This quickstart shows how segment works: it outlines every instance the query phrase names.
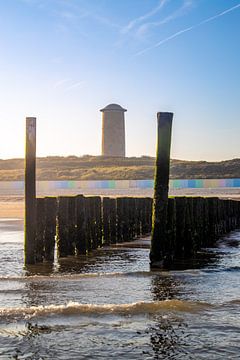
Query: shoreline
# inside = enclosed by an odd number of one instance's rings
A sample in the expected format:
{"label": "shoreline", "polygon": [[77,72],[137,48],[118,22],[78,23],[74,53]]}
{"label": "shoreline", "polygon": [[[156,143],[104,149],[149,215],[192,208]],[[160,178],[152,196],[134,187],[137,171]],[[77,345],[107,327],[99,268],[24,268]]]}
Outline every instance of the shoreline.
{"label": "shoreline", "polygon": [[[111,189],[113,190],[105,189],[88,189],[90,190],[83,189],[83,191],[78,193],[74,189],[66,190],[51,191],[51,193],[43,192],[37,194],[38,197],[53,196],[72,196],[80,194],[80,193],[86,196],[100,196],[119,197],[123,196],[132,197],[153,197],[153,189]],[[227,199],[231,199],[235,200],[240,201],[240,188],[211,188],[207,189],[203,188],[197,189],[187,189],[169,190],[169,196],[192,196],[213,197],[217,197]],[[0,218],[7,218],[24,219],[24,196],[21,194],[11,194],[5,193],[1,194],[0,190]]]}

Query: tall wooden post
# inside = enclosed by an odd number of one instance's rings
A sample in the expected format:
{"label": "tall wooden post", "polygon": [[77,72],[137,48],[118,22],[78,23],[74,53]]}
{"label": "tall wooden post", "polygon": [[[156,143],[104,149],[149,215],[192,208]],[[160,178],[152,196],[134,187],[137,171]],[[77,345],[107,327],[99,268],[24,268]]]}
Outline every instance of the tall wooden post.
{"label": "tall wooden post", "polygon": [[157,150],[156,159],[155,176],[154,193],[153,208],[152,231],[150,257],[150,263],[151,267],[159,267],[163,266],[165,261],[169,254],[167,254],[168,250],[167,241],[168,243],[167,228],[167,214],[168,200],[169,178],[170,158],[171,136],[173,113],[161,112],[157,114],[158,127]]}
{"label": "tall wooden post", "polygon": [[36,260],[35,258],[36,236],[36,117],[26,117],[26,137],[25,170],[25,264],[34,264]]}

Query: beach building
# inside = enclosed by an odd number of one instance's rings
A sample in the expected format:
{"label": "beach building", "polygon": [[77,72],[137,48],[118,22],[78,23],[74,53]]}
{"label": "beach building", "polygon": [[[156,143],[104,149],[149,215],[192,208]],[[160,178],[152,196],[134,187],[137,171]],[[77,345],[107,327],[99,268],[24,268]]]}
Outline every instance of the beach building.
{"label": "beach building", "polygon": [[127,110],[123,108],[117,104],[109,104],[104,108],[100,110],[102,113],[102,156],[108,156],[125,157],[125,121],[124,114]]}

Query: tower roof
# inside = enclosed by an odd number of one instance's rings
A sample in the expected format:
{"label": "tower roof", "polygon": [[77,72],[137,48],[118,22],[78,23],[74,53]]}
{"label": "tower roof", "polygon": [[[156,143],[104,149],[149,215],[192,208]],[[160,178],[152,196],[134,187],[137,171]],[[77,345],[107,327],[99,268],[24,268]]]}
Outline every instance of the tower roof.
{"label": "tower roof", "polygon": [[121,105],[115,104],[110,104],[108,105],[104,108],[99,110],[102,112],[109,111],[120,111],[124,112],[128,111],[120,106]]}

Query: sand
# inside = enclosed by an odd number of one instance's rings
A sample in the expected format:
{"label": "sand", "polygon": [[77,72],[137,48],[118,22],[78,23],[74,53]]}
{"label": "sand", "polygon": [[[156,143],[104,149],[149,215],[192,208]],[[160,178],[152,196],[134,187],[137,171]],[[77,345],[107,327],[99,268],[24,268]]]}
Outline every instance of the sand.
{"label": "sand", "polygon": [[23,219],[24,217],[24,202],[23,198],[5,197],[1,197],[0,195],[0,218],[8,218]]}
{"label": "sand", "polygon": [[[0,191],[0,218],[9,218],[24,219],[24,199],[23,194],[19,193],[12,194]],[[215,188],[207,189],[203,188],[201,189],[183,189],[171,190],[170,193],[171,196],[214,196],[223,198],[227,199],[231,199],[240,200],[240,188]],[[153,197],[153,190],[151,189],[91,189],[80,192],[87,196],[95,195],[104,196],[116,197],[117,196],[132,196]],[[45,196],[72,195],[76,195],[76,190],[60,190],[50,193],[38,193],[37,196],[41,197]]]}

